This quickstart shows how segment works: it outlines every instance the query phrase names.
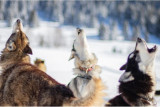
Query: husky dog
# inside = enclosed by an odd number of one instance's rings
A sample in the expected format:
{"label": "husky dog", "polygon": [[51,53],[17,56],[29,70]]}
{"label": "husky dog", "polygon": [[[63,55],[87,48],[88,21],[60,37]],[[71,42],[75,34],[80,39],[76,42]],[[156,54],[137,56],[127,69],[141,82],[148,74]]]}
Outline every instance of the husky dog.
{"label": "husky dog", "polygon": [[127,63],[120,68],[120,70],[125,70],[125,71],[122,75],[119,80],[120,83],[119,88],[119,95],[110,100],[109,100],[108,104],[105,105],[107,106],[154,106],[155,104],[154,96],[155,92],[156,84],[155,79],[154,64],[154,60],[156,55],[157,49],[156,44],[153,48],[149,49],[146,44],[146,43],[143,39],[139,38],[137,38],[137,41],[135,49],[128,57]]}
{"label": "husky dog", "polygon": [[68,85],[68,86],[72,91],[77,99],[78,100],[71,101],[73,102],[69,105],[76,106],[100,106],[104,105],[104,100],[103,98],[105,95],[104,91],[103,93],[105,87],[100,77],[101,70],[99,66],[97,64],[97,58],[95,54],[90,52],[86,37],[84,30],[77,28],[77,35],[75,41],[74,41],[72,50],[71,55],[69,60],[75,58],[75,68],[73,69],[74,73],[76,76]]}
{"label": "husky dog", "polygon": [[62,106],[62,105],[67,103],[72,99],[74,98],[72,91],[70,89],[59,83],[45,73],[40,70],[36,67],[30,64],[29,55],[30,54],[32,54],[32,50],[29,46],[29,42],[27,37],[23,31],[22,28],[22,24],[20,20],[18,19],[15,24],[14,29],[13,27],[13,32],[10,37],[6,43],[4,50],[3,49],[2,54],[0,57],[0,65],[2,68],[2,72],[0,76],[0,105],[17,106]]}
{"label": "husky dog", "polygon": [[46,68],[45,61],[37,58],[34,62],[35,67],[36,66],[42,71],[46,72]]}

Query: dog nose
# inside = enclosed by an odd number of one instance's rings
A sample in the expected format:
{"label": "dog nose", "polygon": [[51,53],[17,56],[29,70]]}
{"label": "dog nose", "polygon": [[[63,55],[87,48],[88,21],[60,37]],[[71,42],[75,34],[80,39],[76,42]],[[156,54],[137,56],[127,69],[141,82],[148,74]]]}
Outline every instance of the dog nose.
{"label": "dog nose", "polygon": [[82,30],[83,29],[77,28],[78,35],[79,34],[80,34]]}
{"label": "dog nose", "polygon": [[137,42],[140,42],[138,43],[142,42],[142,39],[138,37],[137,40]]}
{"label": "dog nose", "polygon": [[21,23],[20,19],[17,19],[16,23],[17,21],[17,24],[19,24]]}

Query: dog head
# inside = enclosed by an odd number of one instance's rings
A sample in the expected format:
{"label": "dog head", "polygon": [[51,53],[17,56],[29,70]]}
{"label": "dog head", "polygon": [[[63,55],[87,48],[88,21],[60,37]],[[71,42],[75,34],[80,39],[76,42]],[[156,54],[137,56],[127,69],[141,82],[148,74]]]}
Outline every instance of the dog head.
{"label": "dog head", "polygon": [[[98,60],[97,59],[96,55],[93,53],[91,53],[88,45],[86,35],[83,29],[81,29],[77,28],[77,32],[76,39],[74,41],[72,49],[70,58],[68,59],[70,60],[74,58],[75,58],[75,70],[74,70],[75,72],[73,73],[77,74],[88,75],[88,74],[93,76],[93,75],[95,76],[96,74],[99,78],[99,74],[101,70],[99,69],[100,67],[99,68],[97,64],[96,66]],[[97,68],[96,71],[95,73],[93,69],[95,69],[97,66],[98,70]]]}
{"label": "dog head", "polygon": [[77,57],[81,58],[79,59],[83,61],[88,60],[92,57],[92,54],[90,52],[86,37],[86,35],[83,29],[81,29],[77,28],[77,32],[76,39],[74,41],[72,49],[71,55],[69,59],[70,60],[74,58],[75,56],[79,56]]}
{"label": "dog head", "polygon": [[11,35],[7,41],[4,50],[3,48],[2,54],[0,59],[1,63],[3,61],[13,60],[12,61],[29,60],[29,59],[25,57],[29,54],[32,54],[32,49],[30,48],[28,39],[26,35],[23,31],[23,27],[20,19],[18,19],[15,23],[13,27],[13,30]]}
{"label": "dog head", "polygon": [[129,54],[128,58],[127,63],[123,65],[120,69],[121,70],[125,70],[125,71],[120,78],[119,82],[124,82],[133,81],[135,79],[134,74],[142,73],[144,74],[151,75],[153,72],[154,60],[156,55],[157,49],[156,45],[152,48],[149,49],[146,44],[145,40],[141,39],[142,38],[137,38],[136,46],[134,51],[130,54]]}
{"label": "dog head", "polygon": [[44,60],[39,59],[37,58],[34,62],[35,65],[44,64]]}
{"label": "dog head", "polygon": [[36,66],[41,70],[45,72],[46,72],[46,70],[45,61],[37,58],[34,62],[35,67]]}

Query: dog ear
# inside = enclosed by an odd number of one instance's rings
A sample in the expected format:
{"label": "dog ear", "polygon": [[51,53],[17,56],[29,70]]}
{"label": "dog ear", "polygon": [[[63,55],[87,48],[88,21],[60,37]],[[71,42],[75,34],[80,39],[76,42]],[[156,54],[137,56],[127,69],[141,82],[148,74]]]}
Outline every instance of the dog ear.
{"label": "dog ear", "polygon": [[24,53],[31,54],[32,56],[32,50],[29,46],[28,43],[24,49]]}
{"label": "dog ear", "polygon": [[75,45],[74,47],[75,39],[72,46],[71,54],[69,60],[69,61],[72,60],[75,56],[76,50],[75,49]]}
{"label": "dog ear", "polygon": [[7,43],[7,48],[9,51],[13,51],[17,48],[16,47],[15,43],[11,40]]}
{"label": "dog ear", "polygon": [[73,59],[75,56],[75,51],[71,51],[71,55],[70,56],[69,61]]}
{"label": "dog ear", "polygon": [[126,70],[127,64],[124,64],[124,65],[120,67],[120,70]]}
{"label": "dog ear", "polygon": [[121,76],[119,80],[119,82],[123,82],[124,83],[129,82],[134,80],[134,78],[132,74],[130,73],[132,72],[124,72]]}

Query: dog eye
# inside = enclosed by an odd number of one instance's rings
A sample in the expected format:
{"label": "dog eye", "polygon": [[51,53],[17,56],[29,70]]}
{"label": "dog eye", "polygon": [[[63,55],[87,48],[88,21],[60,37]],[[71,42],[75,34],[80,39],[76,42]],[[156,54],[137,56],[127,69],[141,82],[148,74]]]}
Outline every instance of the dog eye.
{"label": "dog eye", "polygon": [[7,49],[10,51],[14,51],[16,49],[16,45],[15,44],[11,39],[8,44],[7,42]]}

